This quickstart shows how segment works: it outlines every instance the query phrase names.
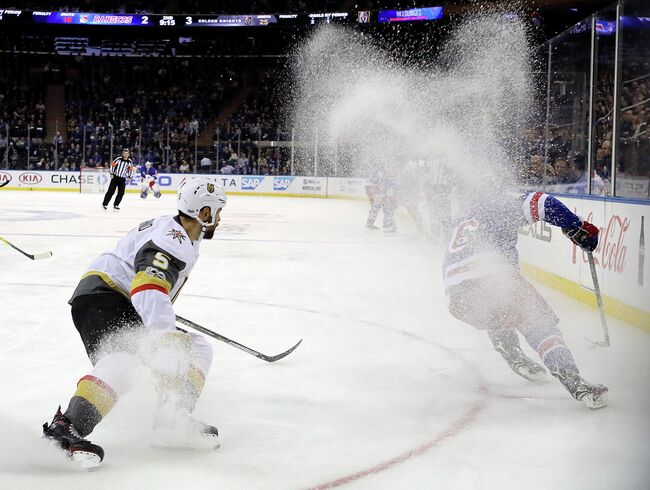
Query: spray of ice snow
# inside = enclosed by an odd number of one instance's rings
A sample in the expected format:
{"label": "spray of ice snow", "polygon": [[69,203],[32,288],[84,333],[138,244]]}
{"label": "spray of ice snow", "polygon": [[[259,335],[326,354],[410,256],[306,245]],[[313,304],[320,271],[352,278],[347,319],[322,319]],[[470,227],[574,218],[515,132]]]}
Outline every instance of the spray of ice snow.
{"label": "spray of ice snow", "polygon": [[300,141],[319,139],[319,173],[336,171],[339,175],[367,176],[374,166],[380,165],[398,171],[410,161],[434,162],[444,166],[452,181],[463,184],[463,191],[470,195],[479,189],[507,187],[512,181],[513,168],[519,163],[521,154],[518,142],[528,117],[531,105],[530,49],[523,24],[515,19],[496,14],[485,14],[468,20],[458,27],[444,45],[438,62],[422,68],[395,61],[384,46],[358,32],[336,26],[327,26],[319,30],[298,50],[294,59],[293,120]]}

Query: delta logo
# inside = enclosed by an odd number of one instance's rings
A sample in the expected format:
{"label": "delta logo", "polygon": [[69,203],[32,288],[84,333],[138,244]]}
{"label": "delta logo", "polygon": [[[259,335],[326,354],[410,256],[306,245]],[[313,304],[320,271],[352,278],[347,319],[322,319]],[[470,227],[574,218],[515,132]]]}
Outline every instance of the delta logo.
{"label": "delta logo", "polygon": [[294,179],[294,177],[286,176],[288,177],[274,177],[273,182],[273,189],[276,191],[287,191]]}
{"label": "delta logo", "polygon": [[19,175],[19,181],[24,184],[32,184],[30,185],[38,184],[42,181],[42,177],[38,173],[30,172],[26,172]]}
{"label": "delta logo", "polygon": [[12,178],[11,174],[4,172],[0,172],[0,188],[6,186],[12,179]]}
{"label": "delta logo", "polygon": [[242,177],[241,181],[242,189],[243,190],[251,190],[249,191],[255,190],[264,179],[264,177]]}

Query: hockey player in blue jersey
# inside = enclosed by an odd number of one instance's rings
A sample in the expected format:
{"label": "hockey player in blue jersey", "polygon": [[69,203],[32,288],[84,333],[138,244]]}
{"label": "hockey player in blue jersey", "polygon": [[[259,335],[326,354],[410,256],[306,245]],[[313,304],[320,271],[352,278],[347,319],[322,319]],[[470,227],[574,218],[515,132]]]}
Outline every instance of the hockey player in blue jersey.
{"label": "hockey player in blue jersey", "polygon": [[392,179],[386,170],[378,167],[373,171],[366,184],[366,193],[370,201],[371,207],[368,216],[366,226],[368,229],[375,230],[380,229],[374,224],[381,209],[383,212],[383,229],[386,234],[394,234],[396,231],[396,225],[394,217],[394,212],[397,206]]}
{"label": "hockey player in blue jersey", "polygon": [[156,198],[161,198],[161,193],[157,181],[157,171],[150,161],[146,161],[144,165],[141,165],[139,169],[141,178],[141,192],[140,197],[144,199],[147,197],[149,190],[151,190]]}
{"label": "hockey player in blue jersey", "polygon": [[477,328],[486,330],[495,348],[503,357],[514,372],[531,381],[543,381],[546,376],[545,368],[526,356],[521,349],[517,332],[521,334],[529,345],[536,351],[551,374],[556,377],[573,397],[591,408],[600,408],[607,405],[607,387],[585,381],[581,376],[572,354],[557,327],[558,318],[539,292],[520,274],[517,249],[518,229],[523,224],[544,221],[560,228],[573,243],[585,251],[592,251],[597,247],[599,230],[592,224],[582,220],[557,199],[542,192],[532,192],[514,199],[504,195],[492,196],[471,209],[452,228],[443,265],[443,275],[450,311],[456,318]]}

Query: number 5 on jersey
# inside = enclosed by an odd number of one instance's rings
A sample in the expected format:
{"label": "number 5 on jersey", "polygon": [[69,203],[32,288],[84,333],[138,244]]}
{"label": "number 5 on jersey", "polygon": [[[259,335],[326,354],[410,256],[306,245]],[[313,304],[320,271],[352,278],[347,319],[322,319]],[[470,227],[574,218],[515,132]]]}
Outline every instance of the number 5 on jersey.
{"label": "number 5 on jersey", "polygon": [[166,255],[161,252],[157,252],[154,256],[154,261],[153,259],[152,265],[153,265],[158,268],[163,270],[167,270],[169,266],[169,259]]}

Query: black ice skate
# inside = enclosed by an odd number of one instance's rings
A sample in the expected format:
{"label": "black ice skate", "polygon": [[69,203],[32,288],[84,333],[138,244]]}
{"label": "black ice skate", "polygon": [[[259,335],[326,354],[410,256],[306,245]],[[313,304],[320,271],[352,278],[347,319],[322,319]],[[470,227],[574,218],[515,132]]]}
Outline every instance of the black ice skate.
{"label": "black ice skate", "polygon": [[103,209],[106,210],[107,210],[107,205],[103,204],[102,205]]}
{"label": "black ice skate", "polygon": [[86,440],[81,437],[68,418],[61,414],[60,405],[52,421],[48,426],[47,422],[43,424],[43,437],[49,439],[65,452],[71,459],[87,469],[95,468],[99,466],[104,456],[104,452],[101,447]]}
{"label": "black ice skate", "polygon": [[113,206],[113,211],[117,211],[116,212],[120,210],[120,208],[116,205]]}
{"label": "black ice skate", "polygon": [[593,384],[586,381],[577,373],[571,372],[561,368],[551,374],[556,377],[576,400],[581,401],[589,408],[594,409],[605,407],[608,403],[608,388],[600,384]]}

